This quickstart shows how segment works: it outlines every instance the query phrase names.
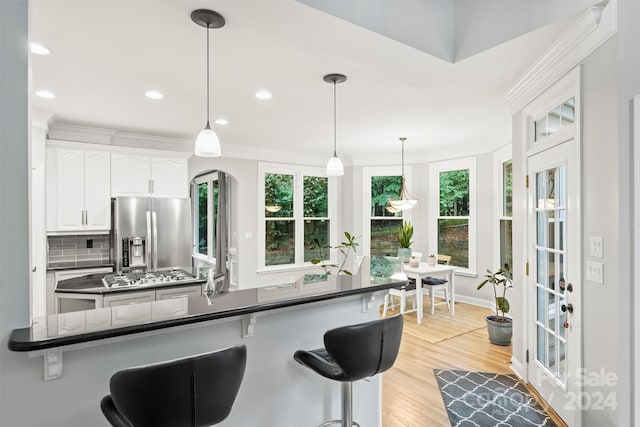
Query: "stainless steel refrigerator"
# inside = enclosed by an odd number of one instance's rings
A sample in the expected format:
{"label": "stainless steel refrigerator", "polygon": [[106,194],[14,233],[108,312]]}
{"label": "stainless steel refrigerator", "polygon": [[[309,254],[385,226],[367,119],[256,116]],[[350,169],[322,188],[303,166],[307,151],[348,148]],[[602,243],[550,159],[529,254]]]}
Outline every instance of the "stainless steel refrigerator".
{"label": "stainless steel refrigerator", "polygon": [[155,271],[159,269],[176,268],[191,269],[192,239],[192,227],[191,200],[186,198],[112,197],[112,218],[111,239],[112,257],[117,272]]}

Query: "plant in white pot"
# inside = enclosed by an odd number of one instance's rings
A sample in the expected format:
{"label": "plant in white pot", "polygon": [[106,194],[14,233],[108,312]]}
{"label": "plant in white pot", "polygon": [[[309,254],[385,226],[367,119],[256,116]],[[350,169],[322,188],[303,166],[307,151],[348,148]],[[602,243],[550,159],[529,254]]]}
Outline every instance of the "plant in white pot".
{"label": "plant in white pot", "polygon": [[414,229],[410,221],[406,221],[403,225],[397,237],[400,247],[398,250],[398,257],[400,261],[406,263],[410,261],[412,251],[410,247],[413,242],[411,240],[414,233]]}
{"label": "plant in white pot", "polygon": [[503,267],[494,272],[488,270],[484,280],[477,286],[478,291],[488,283],[492,284],[494,293],[496,311],[495,315],[486,316],[486,320],[490,342],[499,345],[509,345],[512,337],[512,319],[506,316],[510,309],[509,302],[506,297],[507,291],[513,287],[512,282],[512,275],[509,264],[505,264]]}

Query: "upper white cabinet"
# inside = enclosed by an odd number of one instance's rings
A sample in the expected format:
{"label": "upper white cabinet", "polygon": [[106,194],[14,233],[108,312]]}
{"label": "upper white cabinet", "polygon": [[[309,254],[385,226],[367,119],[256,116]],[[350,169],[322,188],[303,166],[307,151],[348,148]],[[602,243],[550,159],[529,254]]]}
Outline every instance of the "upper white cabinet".
{"label": "upper white cabinet", "polygon": [[54,224],[48,224],[48,230],[56,231],[108,230],[110,226],[110,178],[111,174],[110,161],[110,153],[106,151],[62,148],[56,148],[48,151],[48,155],[55,156],[55,171],[46,171],[54,174],[56,194],[54,200],[56,215]]}
{"label": "upper white cabinet", "polygon": [[186,158],[163,157],[128,153],[113,153],[111,159],[111,184],[112,196],[144,196],[167,197],[188,197],[188,162]]}

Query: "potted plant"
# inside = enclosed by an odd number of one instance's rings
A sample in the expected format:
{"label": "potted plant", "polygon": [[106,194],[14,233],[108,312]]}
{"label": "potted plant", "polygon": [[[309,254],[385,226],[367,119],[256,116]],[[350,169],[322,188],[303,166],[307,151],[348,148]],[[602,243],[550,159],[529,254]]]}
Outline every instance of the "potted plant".
{"label": "potted plant", "polygon": [[409,262],[411,255],[411,249],[410,247],[412,243],[411,239],[414,233],[413,227],[410,221],[406,221],[403,225],[397,237],[400,247],[398,250],[398,257],[401,262],[405,263]]}
{"label": "potted plant", "polygon": [[492,284],[494,292],[496,314],[487,316],[486,320],[490,342],[499,345],[509,345],[512,337],[512,319],[506,316],[510,309],[509,301],[506,298],[506,293],[508,289],[512,288],[512,273],[508,264],[494,272],[488,270],[484,280],[478,285],[477,289],[479,290],[488,283]]}
{"label": "potted plant", "polygon": [[325,277],[331,274],[330,267],[337,268],[337,274],[352,275],[352,272],[344,268],[346,262],[352,250],[355,255],[358,244],[356,241],[357,237],[345,231],[344,234],[345,240],[340,245],[333,247],[333,248],[338,250],[343,256],[342,262],[339,266],[336,264],[329,264],[325,263],[325,258],[324,249],[332,249],[332,247],[323,243],[317,238],[313,238],[313,245],[318,252],[319,256],[320,257],[310,260],[311,264],[318,265],[323,268]]}

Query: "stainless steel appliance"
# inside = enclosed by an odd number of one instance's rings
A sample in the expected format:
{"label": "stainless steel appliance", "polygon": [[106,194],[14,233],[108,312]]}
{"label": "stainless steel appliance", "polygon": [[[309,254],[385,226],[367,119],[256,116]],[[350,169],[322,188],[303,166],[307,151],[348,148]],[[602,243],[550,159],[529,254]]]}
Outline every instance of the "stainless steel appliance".
{"label": "stainless steel appliance", "polygon": [[187,198],[112,197],[112,220],[111,237],[115,267],[116,272],[136,272],[155,271],[159,269],[181,268],[191,269],[192,235],[191,201]]}
{"label": "stainless steel appliance", "polygon": [[140,287],[150,285],[164,285],[198,283],[204,282],[200,279],[181,269],[167,269],[153,272],[137,273],[123,273],[106,275],[102,280],[106,288],[117,288]]}

